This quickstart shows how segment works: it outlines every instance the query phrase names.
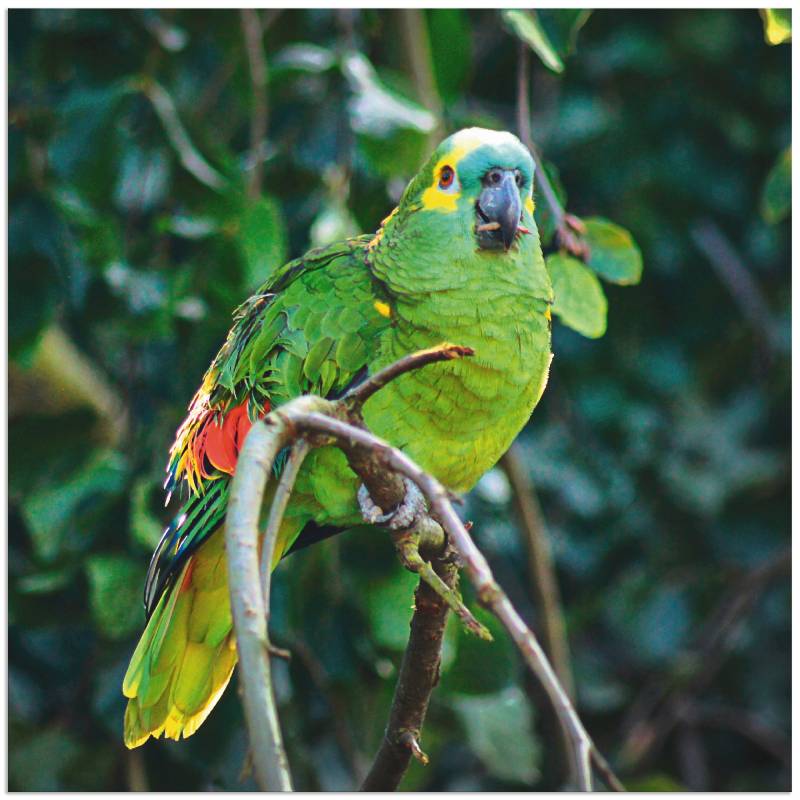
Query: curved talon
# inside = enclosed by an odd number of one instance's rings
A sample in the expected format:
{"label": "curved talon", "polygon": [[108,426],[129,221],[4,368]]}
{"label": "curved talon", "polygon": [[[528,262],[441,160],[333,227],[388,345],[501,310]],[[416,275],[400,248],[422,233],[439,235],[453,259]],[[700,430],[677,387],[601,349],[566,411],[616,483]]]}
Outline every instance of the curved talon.
{"label": "curved talon", "polygon": [[388,513],[374,503],[365,485],[360,486],[357,495],[359,506],[364,519],[368,524],[382,525],[394,531],[403,530],[411,527],[419,514],[425,511],[426,507],[424,497],[415,483],[406,477],[403,478],[406,491],[403,500],[397,508]]}

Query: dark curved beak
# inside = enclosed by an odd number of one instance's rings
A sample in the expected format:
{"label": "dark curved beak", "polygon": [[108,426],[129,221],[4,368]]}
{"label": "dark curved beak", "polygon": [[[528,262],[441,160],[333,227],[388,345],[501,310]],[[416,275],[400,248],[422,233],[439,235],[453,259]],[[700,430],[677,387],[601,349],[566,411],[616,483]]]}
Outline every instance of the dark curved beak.
{"label": "dark curved beak", "polygon": [[489,172],[484,182],[484,187],[479,196],[476,207],[477,221],[476,229],[480,246],[485,249],[498,249],[502,246],[507,251],[514,241],[521,220],[522,204],[516,181],[516,171],[496,168]]}

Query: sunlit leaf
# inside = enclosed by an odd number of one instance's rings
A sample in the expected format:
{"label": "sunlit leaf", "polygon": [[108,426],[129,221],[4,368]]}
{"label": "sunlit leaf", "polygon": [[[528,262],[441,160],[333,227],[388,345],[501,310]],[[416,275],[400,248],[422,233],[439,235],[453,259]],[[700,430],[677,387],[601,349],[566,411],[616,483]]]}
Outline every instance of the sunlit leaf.
{"label": "sunlit leaf", "polygon": [[607,301],[599,281],[592,271],[575,258],[560,253],[549,256],[546,261],[553,285],[554,299],[552,311],[567,326],[589,338],[600,338],[606,331]]}
{"label": "sunlit leaf", "polygon": [[592,11],[585,9],[536,9],[540,24],[547,34],[548,39],[560,56],[564,58],[572,54],[575,50],[578,34],[591,16]]}
{"label": "sunlit leaf", "polygon": [[762,191],[761,204],[761,214],[769,224],[776,224],[786,218],[791,210],[791,184],[792,156],[791,147],[787,147],[779,157],[776,163],[772,168],[769,173]]}
{"label": "sunlit leaf", "polygon": [[564,70],[564,65],[555,48],[548,38],[538,19],[536,11],[518,10],[504,10],[502,14],[503,19],[512,32],[532,49],[539,57],[544,65],[553,71],[559,73]]}
{"label": "sunlit leaf", "polygon": [[278,52],[271,61],[270,69],[271,73],[283,70],[295,70],[304,72],[317,73],[324,72],[336,65],[337,59],[336,54],[331,50],[309,42],[299,42],[287,46]]}
{"label": "sunlit leaf", "polygon": [[759,13],[761,14],[764,27],[764,37],[767,43],[771,45],[776,45],[791,41],[791,37],[792,31],[791,8],[782,8],[780,9],[759,9]]}
{"label": "sunlit leaf", "polygon": [[162,202],[167,192],[170,178],[170,162],[165,150],[161,148],[148,150],[137,147],[129,147],[123,156],[114,196],[116,206],[126,212],[147,212]]}
{"label": "sunlit leaf", "polygon": [[589,266],[603,278],[608,281],[624,285],[636,284],[640,281],[642,272],[642,258],[640,250],[627,230],[603,218],[594,217],[583,219],[586,226],[586,240],[590,248]]}

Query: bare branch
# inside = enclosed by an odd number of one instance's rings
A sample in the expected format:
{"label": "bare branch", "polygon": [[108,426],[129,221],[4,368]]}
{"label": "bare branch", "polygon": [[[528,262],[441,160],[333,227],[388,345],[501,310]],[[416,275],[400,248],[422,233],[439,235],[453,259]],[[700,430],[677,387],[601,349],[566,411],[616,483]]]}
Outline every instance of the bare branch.
{"label": "bare branch", "polygon": [[[423,513],[416,522],[430,535],[439,525],[446,532],[448,544],[462,561],[482,603],[496,615],[508,631],[529,668],[543,685],[569,740],[578,790],[591,790],[591,760],[595,748],[534,634],[530,631],[495,580],[488,565],[453,508],[449,491],[403,453],[367,431],[358,417],[347,423],[353,416],[344,401],[333,402],[312,396],[302,396],[280,407],[252,426],[240,455],[232,487],[226,535],[234,622],[241,662],[245,708],[257,778],[262,788],[288,785],[289,778],[269,681],[267,614],[268,597],[259,592],[257,526],[264,490],[275,457],[281,448],[302,436],[311,446],[336,445],[345,452],[351,466],[363,480],[403,476],[417,485],[429,504],[430,516]],[[424,681],[419,678],[421,667],[413,649],[407,650],[408,667],[400,671],[410,679],[398,683],[396,698],[410,692],[410,703],[398,701],[392,708],[402,719],[390,719],[388,731],[386,758],[398,765],[391,772],[399,782],[411,756],[422,757],[418,735],[438,669],[439,635],[430,636],[429,627],[414,615],[421,629],[430,668]],[[455,565],[447,558],[437,562],[437,570],[444,570],[446,592],[431,586],[431,578],[420,573],[425,581],[417,591],[418,606],[424,605],[427,592],[437,597],[437,603],[455,606],[445,592],[455,593]],[[272,564],[273,538],[264,543],[266,563]],[[402,492],[393,498],[395,506],[405,494],[405,482],[401,480]],[[400,724],[410,713],[412,724]],[[443,628],[445,616],[435,616]],[[369,462],[366,476],[359,469]],[[272,522],[270,527],[276,530],[280,522]],[[405,748],[398,756],[397,747]]]}
{"label": "bare branch", "polygon": [[252,108],[250,124],[250,136],[251,170],[248,182],[248,195],[252,200],[261,196],[263,173],[263,159],[262,155],[263,145],[267,133],[269,112],[267,89],[267,64],[262,44],[263,28],[258,9],[246,8],[240,11],[243,31],[248,59],[252,89]]}
{"label": "bare branch", "polygon": [[432,512],[447,533],[449,542],[458,553],[477,592],[480,602],[492,611],[506,628],[528,666],[541,682],[572,745],[572,757],[579,790],[591,791],[591,754],[594,746],[537,640],[497,583],[486,560],[477,548],[454,510],[447,491],[436,479],[426,473],[403,453],[368,432],[322,414],[312,412],[308,414],[291,414],[292,423],[303,433],[326,433],[336,438],[345,448],[357,445],[372,449],[374,458],[389,470],[401,473],[415,482],[430,503]]}
{"label": "bare branch", "polygon": [[554,220],[556,244],[582,260],[588,258],[588,246],[575,235],[584,232],[583,222],[577,217],[567,213],[558,198],[545,170],[541,156],[533,140],[530,124],[529,83],[529,49],[525,43],[520,42],[519,47],[517,85],[517,126],[520,138],[531,153],[535,166],[536,181],[543,197]]}
{"label": "bare branch", "polygon": [[543,646],[567,694],[574,700],[574,684],[570,661],[569,647],[561,604],[561,599],[540,504],[521,460],[518,447],[514,444],[501,459],[501,465],[509,480],[513,493],[513,502],[524,533],[529,556],[529,563],[535,602],[541,614],[541,623]]}
{"label": "bare branch", "polygon": [[264,491],[274,460],[281,448],[289,443],[290,429],[286,426],[258,424],[252,427],[240,453],[236,471],[232,484],[225,529],[227,559],[233,621],[240,664],[240,677],[243,703],[249,734],[254,771],[259,788],[265,791],[292,791],[291,781],[272,689],[268,631],[268,606],[261,591],[258,560],[259,538],[258,524]]}
{"label": "bare branch", "polygon": [[182,165],[198,180],[210,188],[219,191],[225,189],[228,184],[221,174],[212,168],[193,145],[180,119],[173,101],[165,89],[156,81],[148,79],[141,82],[140,89],[150,101],[165,130],[166,134],[177,153]]}
{"label": "bare branch", "polygon": [[474,349],[454,344],[445,343],[432,348],[415,352],[405,356],[366,379],[346,393],[342,399],[353,411],[358,411],[370,397],[391,381],[400,375],[430,364],[474,355]]}
{"label": "bare branch", "polygon": [[[421,749],[419,741],[431,694],[439,679],[442,643],[448,611],[448,604],[421,580],[415,592],[415,609],[411,624],[411,631],[400,669],[388,723],[382,742],[371,768],[361,787],[361,791],[394,791],[400,783],[412,756],[423,764],[428,764],[428,758]],[[439,561],[435,567],[448,586],[455,587],[457,580],[457,570],[453,564],[445,564]]]}
{"label": "bare branch", "polygon": [[769,356],[773,357],[780,348],[779,335],[774,322],[774,317],[763,293],[752,271],[747,268],[731,242],[716,223],[709,220],[702,220],[691,228],[690,234],[696,246],[706,256],[714,271],[730,293],[739,309],[762,340]]}

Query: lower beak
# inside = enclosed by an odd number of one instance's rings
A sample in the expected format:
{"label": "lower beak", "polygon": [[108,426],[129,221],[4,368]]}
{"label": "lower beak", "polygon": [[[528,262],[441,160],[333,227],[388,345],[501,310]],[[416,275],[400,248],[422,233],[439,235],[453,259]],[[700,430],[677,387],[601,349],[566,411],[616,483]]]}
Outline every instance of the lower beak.
{"label": "lower beak", "polygon": [[516,181],[516,176],[514,170],[504,170],[501,181],[485,187],[480,194],[477,205],[479,242],[480,246],[489,249],[495,249],[501,244],[507,251],[515,239],[520,222],[522,208],[520,196]]}

